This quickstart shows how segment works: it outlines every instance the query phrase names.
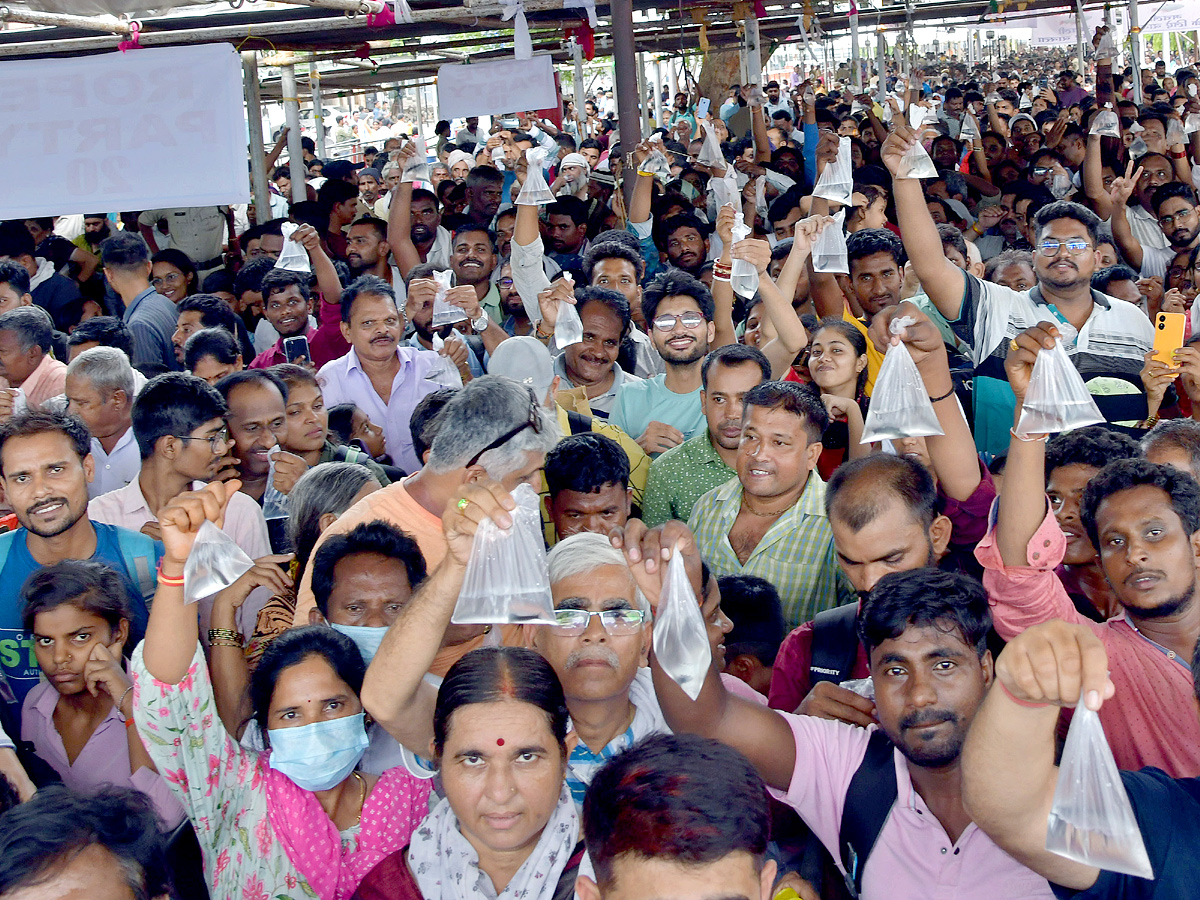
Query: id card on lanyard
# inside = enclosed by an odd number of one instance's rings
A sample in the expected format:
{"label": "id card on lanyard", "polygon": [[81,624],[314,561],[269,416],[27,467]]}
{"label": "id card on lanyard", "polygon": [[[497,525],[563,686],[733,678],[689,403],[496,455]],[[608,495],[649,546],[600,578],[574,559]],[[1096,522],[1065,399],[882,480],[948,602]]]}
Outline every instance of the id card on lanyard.
{"label": "id card on lanyard", "polygon": [[1065,349],[1070,351],[1075,349],[1077,340],[1079,336],[1079,332],[1066,318],[1058,309],[1055,304],[1047,304],[1046,308],[1052,313],[1056,320],[1062,343]]}

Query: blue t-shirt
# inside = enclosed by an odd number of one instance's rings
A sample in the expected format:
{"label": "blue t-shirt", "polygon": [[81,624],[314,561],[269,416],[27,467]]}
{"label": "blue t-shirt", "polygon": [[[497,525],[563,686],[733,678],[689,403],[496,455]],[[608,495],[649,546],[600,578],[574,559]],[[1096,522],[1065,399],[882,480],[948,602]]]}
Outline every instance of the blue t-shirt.
{"label": "blue t-shirt", "polygon": [[619,427],[635,440],[641,436],[651,422],[656,421],[670,425],[682,432],[685,441],[704,431],[707,426],[701,406],[700,396],[701,388],[686,394],[675,393],[665,387],[665,375],[657,375],[638,382],[625,382],[618,391],[609,418],[609,423]]}
{"label": "blue t-shirt", "polygon": [[[26,544],[27,531],[22,528],[13,533],[11,548],[0,574],[0,670],[13,697],[5,696],[4,684],[0,684],[0,695],[10,702],[10,711],[19,718],[24,697],[40,680],[41,672],[35,656],[32,635],[23,630],[21,621],[22,603],[20,593],[28,577],[42,567],[31,555]],[[131,648],[144,635],[149,613],[138,584],[137,575],[123,559],[119,538],[120,527],[92,521],[97,537],[97,548],[90,560],[107,563],[117,572],[126,588],[133,612],[128,644]],[[147,561],[152,572],[163,554],[162,543],[146,539],[154,548],[154,558]]]}

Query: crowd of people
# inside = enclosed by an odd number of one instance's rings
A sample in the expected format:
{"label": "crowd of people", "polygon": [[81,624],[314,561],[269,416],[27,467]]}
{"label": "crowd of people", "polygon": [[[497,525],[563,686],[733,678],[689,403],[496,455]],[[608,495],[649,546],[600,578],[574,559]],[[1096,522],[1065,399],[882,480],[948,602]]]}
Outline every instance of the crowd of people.
{"label": "crowd of people", "polygon": [[[1191,318],[1200,249],[1200,83],[1196,67],[1120,69],[1101,29],[1077,72],[1046,50],[992,67],[942,59],[910,73],[883,71],[885,100],[818,77],[732,86],[726,98],[679,93],[654,133],[622,138],[603,94],[552,122],[527,111],[365,149],[363,161],[305,156],[272,168],[271,220],[250,223],[237,208],[168,209],[0,223],[0,483],[10,518],[0,540],[0,897],[510,900],[1197,897],[1200,806],[1200,601],[1200,330]],[[1098,712],[1155,877],[1125,875],[1045,849],[1062,742],[1078,702]],[[511,528],[528,487],[540,493],[553,624],[459,623],[454,615],[482,522]],[[1065,351],[1104,422],[1055,435],[1017,430],[1041,353]],[[672,561],[681,561],[708,634],[679,651],[712,659],[703,683],[684,689],[656,654],[654,624]],[[866,428],[892,352],[910,356],[940,434],[872,440]],[[1183,314],[1178,344],[1155,349],[1159,313]],[[845,204],[820,195],[849,154]],[[930,158],[929,177],[911,177],[912,158]],[[300,177],[308,199],[287,201]]]}

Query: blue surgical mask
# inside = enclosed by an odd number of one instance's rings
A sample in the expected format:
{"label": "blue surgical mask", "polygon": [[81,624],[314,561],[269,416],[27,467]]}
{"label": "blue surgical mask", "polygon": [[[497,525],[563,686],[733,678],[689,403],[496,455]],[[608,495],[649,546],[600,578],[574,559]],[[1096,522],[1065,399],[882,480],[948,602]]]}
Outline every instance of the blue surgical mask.
{"label": "blue surgical mask", "polygon": [[388,629],[384,627],[354,626],[330,623],[331,627],[335,630],[350,638],[358,648],[366,665],[370,665]]}
{"label": "blue surgical mask", "polygon": [[369,742],[365,727],[365,713],[288,728],[269,729],[268,733],[271,745],[270,766],[283,774],[304,790],[321,791],[334,787],[350,775],[367,749]]}

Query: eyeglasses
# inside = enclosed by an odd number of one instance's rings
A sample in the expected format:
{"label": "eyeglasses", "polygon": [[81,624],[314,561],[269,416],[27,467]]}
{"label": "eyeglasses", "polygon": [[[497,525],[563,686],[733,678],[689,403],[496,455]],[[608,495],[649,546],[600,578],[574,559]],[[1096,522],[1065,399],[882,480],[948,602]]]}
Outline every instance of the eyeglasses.
{"label": "eyeglasses", "polygon": [[595,612],[581,609],[555,609],[555,622],[551,627],[555,633],[564,636],[578,636],[583,634],[589,626],[592,617],[598,617],[606,633],[610,635],[627,635],[635,633],[640,630],[645,620],[645,612],[637,609],[612,609]]}
{"label": "eyeglasses", "polygon": [[497,285],[500,289],[505,290],[513,287],[514,283],[513,279],[509,278],[502,278],[498,280]]}
{"label": "eyeglasses", "polygon": [[175,435],[177,438],[184,441],[209,441],[213,454],[221,454],[227,447],[230,442],[230,433],[227,427],[208,437],[198,436]]}
{"label": "eyeglasses", "polygon": [[1176,222],[1182,223],[1184,219],[1189,218],[1198,210],[1194,207],[1172,214],[1170,214],[1158,217],[1158,221],[1161,227],[1165,229],[1171,227]]}
{"label": "eyeglasses", "polygon": [[152,278],[151,281],[152,286],[156,287],[160,287],[165,283],[172,284],[176,284],[183,280],[183,276],[178,273],[169,273],[162,277]]}
{"label": "eyeglasses", "polygon": [[705,318],[698,312],[686,312],[681,314],[663,314],[654,318],[653,324],[656,329],[662,332],[671,332],[677,324],[681,324],[688,329],[695,329],[705,323]]}
{"label": "eyeglasses", "polygon": [[1033,174],[1036,176],[1045,176],[1051,174],[1054,170],[1050,167],[1035,167],[1033,170]]}
{"label": "eyeglasses", "polygon": [[479,462],[480,458],[486,453],[500,447],[524,431],[530,429],[537,433],[541,433],[541,424],[539,416],[538,401],[532,390],[528,390],[530,404],[528,410],[528,420],[504,433],[479,451],[466,464],[466,468],[470,468]]}
{"label": "eyeglasses", "polygon": [[1064,246],[1072,256],[1081,254],[1090,247],[1087,241],[1080,239],[1070,239],[1063,241],[1052,239],[1047,239],[1042,241],[1039,248],[1042,255],[1048,258],[1056,257]]}

